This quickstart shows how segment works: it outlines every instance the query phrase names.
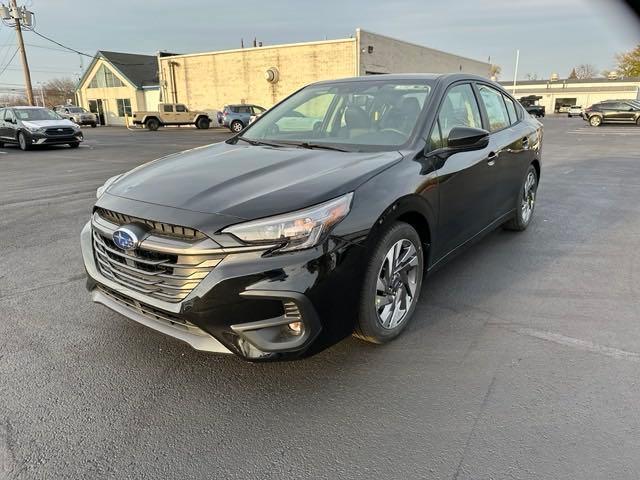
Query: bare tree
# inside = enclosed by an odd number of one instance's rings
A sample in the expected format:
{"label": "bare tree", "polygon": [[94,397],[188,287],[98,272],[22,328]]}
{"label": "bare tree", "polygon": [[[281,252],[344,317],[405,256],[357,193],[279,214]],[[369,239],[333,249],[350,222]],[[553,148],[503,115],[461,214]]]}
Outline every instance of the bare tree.
{"label": "bare tree", "polygon": [[573,68],[568,77],[568,79],[576,79],[578,78],[576,70],[576,68]]}
{"label": "bare tree", "polygon": [[598,70],[594,65],[590,64],[580,64],[575,67],[572,72],[575,71],[575,78],[580,79],[587,79],[596,77],[598,74]]}
{"label": "bare tree", "polygon": [[0,106],[4,107],[7,106],[15,106],[28,105],[27,98],[22,94],[2,94],[0,97]]}
{"label": "bare tree", "polygon": [[[44,84],[43,91],[45,99],[45,103],[47,107],[51,107],[55,105],[66,104],[68,100],[74,101],[76,86],[76,82],[70,78],[57,78],[51,80]],[[41,93],[36,91],[36,94]]]}

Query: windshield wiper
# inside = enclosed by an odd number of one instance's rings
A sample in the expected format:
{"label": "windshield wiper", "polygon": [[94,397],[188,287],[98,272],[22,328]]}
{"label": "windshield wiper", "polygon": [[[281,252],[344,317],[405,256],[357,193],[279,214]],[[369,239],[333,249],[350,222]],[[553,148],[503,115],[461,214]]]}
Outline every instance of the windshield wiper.
{"label": "windshield wiper", "polygon": [[321,149],[337,151],[344,152],[350,151],[342,148],[329,145],[305,142],[298,143],[292,142],[285,142],[289,145],[297,146],[298,147],[308,149]]}
{"label": "windshield wiper", "polygon": [[281,147],[284,145],[278,144],[277,144],[261,141],[249,139],[242,136],[238,136],[235,140],[241,140],[255,146],[261,146],[259,145],[266,146],[277,147]]}

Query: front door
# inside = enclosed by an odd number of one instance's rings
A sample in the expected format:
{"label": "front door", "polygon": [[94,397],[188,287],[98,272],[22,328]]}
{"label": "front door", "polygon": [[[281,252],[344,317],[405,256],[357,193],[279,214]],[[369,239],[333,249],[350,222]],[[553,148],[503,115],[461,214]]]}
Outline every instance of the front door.
{"label": "front door", "polygon": [[99,124],[101,125],[105,125],[105,119],[103,103],[101,99],[95,100],[88,100],[90,112],[95,114],[98,116]]}
{"label": "front door", "polygon": [[[440,209],[437,238],[441,240],[433,245],[434,258],[441,258],[483,230],[489,222],[494,208],[495,198],[492,191],[494,184],[494,152],[488,147],[481,150],[457,153],[447,158],[437,171]],[[461,83],[450,87],[441,105],[436,124],[431,132],[431,149],[446,147],[449,134],[454,127],[483,128],[478,103],[471,84]]]}

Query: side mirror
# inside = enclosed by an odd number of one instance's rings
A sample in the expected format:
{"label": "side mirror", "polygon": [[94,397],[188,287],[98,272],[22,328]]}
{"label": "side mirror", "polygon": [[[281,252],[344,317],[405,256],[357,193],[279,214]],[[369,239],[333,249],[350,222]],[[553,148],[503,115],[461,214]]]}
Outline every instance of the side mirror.
{"label": "side mirror", "polygon": [[448,143],[448,149],[454,153],[464,151],[480,150],[487,147],[489,143],[489,132],[485,130],[481,129],[466,127],[455,127],[449,132]]}

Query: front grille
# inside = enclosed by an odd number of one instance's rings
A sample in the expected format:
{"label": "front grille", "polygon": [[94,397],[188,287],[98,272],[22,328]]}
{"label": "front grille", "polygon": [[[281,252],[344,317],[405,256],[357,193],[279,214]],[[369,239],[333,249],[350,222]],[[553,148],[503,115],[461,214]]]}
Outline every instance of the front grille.
{"label": "front grille", "polygon": [[100,272],[106,277],[126,287],[154,298],[169,302],[179,302],[188,296],[191,292],[211,271],[224,257],[223,253],[207,254],[199,254],[196,248],[185,248],[184,253],[169,253],[145,247],[144,243],[134,251],[126,251],[117,247],[109,235],[94,229],[93,234],[93,243],[95,259]]}
{"label": "front grille", "polygon": [[47,135],[56,136],[66,136],[71,135],[74,133],[74,129],[69,127],[61,127],[57,128],[53,127],[55,128],[48,128],[44,131]]}
{"label": "front grille", "polygon": [[197,240],[205,238],[205,235],[194,229],[150,220],[142,219],[100,208],[96,208],[96,213],[102,218],[110,222],[119,226],[132,223],[141,223],[146,225],[151,228],[151,234],[180,239],[185,239],[189,241]]}

